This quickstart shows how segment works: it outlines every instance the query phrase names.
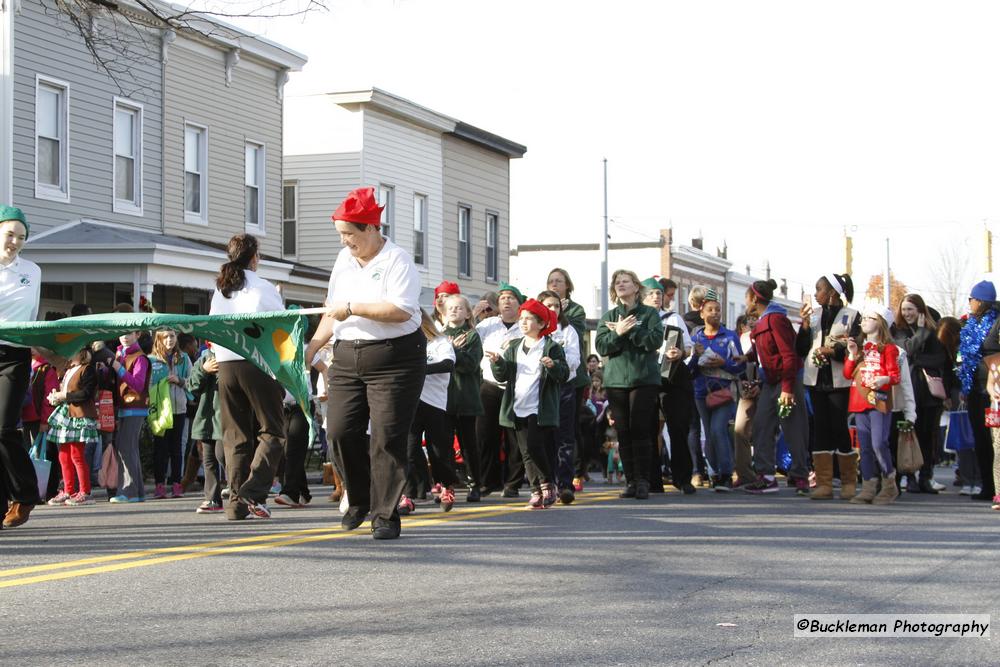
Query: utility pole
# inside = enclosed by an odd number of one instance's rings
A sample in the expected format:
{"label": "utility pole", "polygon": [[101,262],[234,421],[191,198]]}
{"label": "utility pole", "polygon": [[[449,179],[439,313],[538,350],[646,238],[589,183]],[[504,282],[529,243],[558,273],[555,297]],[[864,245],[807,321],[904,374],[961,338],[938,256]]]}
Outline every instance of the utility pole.
{"label": "utility pole", "polygon": [[603,231],[600,244],[601,260],[601,315],[608,311],[609,307],[608,264],[608,199],[607,176],[607,159],[603,158],[603,165],[604,187],[604,204]]}
{"label": "utility pole", "polygon": [[985,243],[985,268],[987,274],[992,273],[992,233],[984,221]]}
{"label": "utility pole", "polygon": [[890,300],[891,294],[890,275],[891,277],[890,262],[890,240],[887,236],[886,241],[886,252],[884,274],[884,287],[883,291],[884,297],[884,303],[886,307],[892,307]]}
{"label": "utility pole", "polygon": [[845,226],[845,273],[848,275],[853,275],[853,238],[847,234],[847,230]]}

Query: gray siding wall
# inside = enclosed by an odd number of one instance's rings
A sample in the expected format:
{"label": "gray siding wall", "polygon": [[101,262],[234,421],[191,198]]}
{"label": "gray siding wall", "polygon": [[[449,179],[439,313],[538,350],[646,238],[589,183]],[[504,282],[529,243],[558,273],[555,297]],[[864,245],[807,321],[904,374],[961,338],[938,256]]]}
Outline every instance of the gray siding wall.
{"label": "gray siding wall", "polygon": [[[265,211],[262,216],[265,228],[264,234],[257,234],[263,255],[281,256],[282,103],[277,94],[276,71],[253,62],[245,54],[232,72],[231,86],[225,86],[224,52],[179,37],[169,48],[165,85],[165,233],[197,240],[225,243],[235,234],[245,232],[244,189],[245,180],[244,149],[246,140],[264,143],[266,167]],[[208,163],[207,168],[208,226],[188,223],[184,219],[184,132],[185,122],[208,127],[207,145]]]}
{"label": "gray siding wall", "polygon": [[[486,280],[486,214],[488,210],[498,214],[498,279],[507,281],[509,274],[509,231],[510,227],[509,182],[509,158],[503,155],[446,134],[443,138],[444,208],[444,276],[457,281],[464,292],[477,295],[496,288],[496,282]],[[472,278],[459,277],[458,229],[460,205],[471,209]],[[544,288],[544,283],[532,286],[517,285],[529,296]]]}
{"label": "gray siding wall", "polygon": [[348,193],[359,186],[361,171],[361,154],[357,152],[347,153],[307,155],[292,155],[284,157],[284,182],[295,182],[297,189],[298,263],[332,270],[334,261],[342,247],[331,218],[333,212]]}
{"label": "gray siding wall", "polygon": [[[122,77],[122,92],[103,71],[98,70],[77,32],[56,12],[44,9],[36,0],[22,0],[20,13],[14,16],[14,144],[13,201],[26,212],[34,233],[84,217],[139,227],[159,229],[161,222],[161,73],[158,31],[151,31],[148,42],[155,51],[150,59],[135,58],[129,66],[132,76]],[[35,90],[37,73],[69,84],[69,202],[35,199]],[[143,105],[142,217],[113,212],[113,131],[114,99],[117,95]]]}
{"label": "gray siding wall", "polygon": [[362,183],[378,188],[379,183],[395,187],[394,242],[412,254],[413,250],[413,199],[415,192],[428,197],[428,229],[426,233],[426,261],[421,270],[422,286],[432,288],[440,282],[443,274],[442,199],[442,139],[440,133],[422,128],[407,121],[369,108],[364,108]]}

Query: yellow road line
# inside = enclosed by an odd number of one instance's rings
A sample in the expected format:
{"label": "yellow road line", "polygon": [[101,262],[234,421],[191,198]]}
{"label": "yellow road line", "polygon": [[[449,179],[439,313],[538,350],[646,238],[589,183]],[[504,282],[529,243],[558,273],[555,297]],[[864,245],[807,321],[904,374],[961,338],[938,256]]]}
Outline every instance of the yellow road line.
{"label": "yellow road line", "polygon": [[[16,577],[0,580],[0,588],[5,588],[73,578],[212,556],[246,552],[284,546],[339,539],[364,535],[363,531],[345,531],[339,528],[314,528],[289,532],[173,547],[168,547],[11,569],[0,571],[0,577]],[[432,526],[465,519],[490,518],[525,511],[522,504],[497,507],[481,506],[426,518],[416,517],[404,521],[404,526],[409,528]],[[577,504],[588,504],[612,499],[617,494],[599,493],[581,497]],[[32,576],[19,576],[41,572],[48,572]]]}

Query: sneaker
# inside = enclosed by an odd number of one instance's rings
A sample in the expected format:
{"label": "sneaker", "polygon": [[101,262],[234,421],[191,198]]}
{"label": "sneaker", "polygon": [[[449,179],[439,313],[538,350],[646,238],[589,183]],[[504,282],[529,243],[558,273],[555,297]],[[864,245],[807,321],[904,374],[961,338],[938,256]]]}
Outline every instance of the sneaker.
{"label": "sneaker", "polygon": [[402,495],[397,506],[397,512],[401,515],[409,515],[415,511],[415,504],[408,496]]}
{"label": "sneaker", "polygon": [[184,495],[184,489],[180,483],[175,483],[172,485],[172,489],[171,498],[182,498]]}
{"label": "sneaker", "polygon": [[759,476],[758,479],[745,485],[743,488],[745,492],[756,495],[759,495],[767,493],[776,493],[780,490],[777,481],[773,478],[769,480],[763,476]]}
{"label": "sneaker", "polygon": [[71,496],[64,491],[59,491],[59,493],[54,497],[47,502],[47,505],[52,506],[58,506],[65,505]]}
{"label": "sneaker", "polygon": [[559,502],[565,505],[571,504],[575,501],[575,497],[574,488],[568,487],[559,492]]}
{"label": "sneaker", "polygon": [[154,499],[164,499],[167,497],[166,492],[165,485],[162,483],[157,483],[155,487],[154,494]]}
{"label": "sneaker", "polygon": [[311,496],[301,495],[300,494],[299,501],[299,502],[303,507],[309,505],[311,502]]}
{"label": "sneaker", "polygon": [[258,503],[250,499],[240,498],[239,500],[247,505],[249,512],[248,518],[268,519],[271,518],[271,513],[266,504],[266,502]]}
{"label": "sneaker", "polygon": [[575,492],[582,492],[584,487],[584,480],[581,478],[574,478],[572,482],[573,490]]}
{"label": "sneaker", "polygon": [[144,498],[131,498],[124,495],[118,495],[110,498],[109,502],[115,504],[134,503],[143,502]]}
{"label": "sneaker", "polygon": [[477,502],[481,501],[481,493],[478,487],[471,487],[468,491],[466,501],[470,503]]}
{"label": "sneaker", "polygon": [[900,480],[898,486],[900,490],[905,490],[909,487],[909,483],[908,476],[904,476]]}
{"label": "sneaker", "polygon": [[218,513],[225,510],[221,504],[217,505],[211,501],[206,500],[201,503],[195,511],[200,514]]}
{"label": "sneaker", "polygon": [[291,508],[303,508],[305,505],[298,501],[293,499],[285,493],[281,493],[276,496],[274,500],[276,504]]}
{"label": "sneaker", "polygon": [[810,488],[808,480],[800,479],[796,479],[795,482],[796,494],[799,496],[810,496]]}
{"label": "sneaker", "polygon": [[281,494],[282,489],[282,484],[276,480],[270,489],[269,493],[273,495]]}
{"label": "sneaker", "polygon": [[454,504],[455,500],[454,492],[451,486],[441,489],[440,498],[441,511],[447,512],[451,510]]}
{"label": "sneaker", "polygon": [[435,497],[435,502],[439,502],[439,498],[442,492],[443,488],[440,483],[436,483],[430,490],[431,495]]}
{"label": "sneaker", "polygon": [[231,495],[231,491],[230,487],[226,486],[221,492],[221,497],[225,500],[229,499],[230,495]]}
{"label": "sneaker", "polygon": [[930,482],[932,488],[937,491],[944,491],[947,487],[943,484],[937,481],[932,479]]}
{"label": "sneaker", "polygon": [[542,485],[542,502],[545,507],[549,507],[557,502],[557,492],[554,484],[548,483]]}
{"label": "sneaker", "polygon": [[959,495],[970,496],[973,494],[973,487],[969,485],[965,485],[960,488]]}
{"label": "sneaker", "polygon": [[519,489],[511,487],[505,487],[502,493],[502,498],[515,498],[519,497]]}
{"label": "sneaker", "polygon": [[535,510],[536,509],[543,509],[546,507],[543,503],[543,496],[541,491],[532,491],[527,507],[529,509]]}
{"label": "sneaker", "polygon": [[714,492],[721,492],[728,493],[733,490],[733,484],[731,476],[721,476],[714,487]]}
{"label": "sneaker", "polygon": [[974,496],[981,495],[982,493],[982,487],[979,485],[973,485],[971,491],[971,495]]}
{"label": "sneaker", "polygon": [[88,494],[86,494],[81,491],[72,496],[66,501],[66,505],[73,506],[91,505],[96,503]]}

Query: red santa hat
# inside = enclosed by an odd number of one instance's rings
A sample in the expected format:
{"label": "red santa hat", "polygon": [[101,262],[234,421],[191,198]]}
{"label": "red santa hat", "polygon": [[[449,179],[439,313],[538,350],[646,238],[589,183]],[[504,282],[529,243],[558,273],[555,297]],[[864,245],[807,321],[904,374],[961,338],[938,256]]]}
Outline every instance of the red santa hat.
{"label": "red santa hat", "polygon": [[558,323],[558,316],[555,311],[551,310],[540,302],[534,299],[527,299],[519,308],[519,314],[525,311],[529,312],[539,318],[544,325],[540,333],[541,337],[552,333],[556,330]]}
{"label": "red santa hat", "polygon": [[377,204],[373,187],[363,187],[351,191],[332,215],[334,221],[342,221],[379,226],[381,221],[381,213],[384,207]]}

